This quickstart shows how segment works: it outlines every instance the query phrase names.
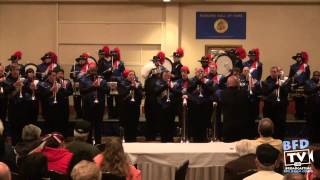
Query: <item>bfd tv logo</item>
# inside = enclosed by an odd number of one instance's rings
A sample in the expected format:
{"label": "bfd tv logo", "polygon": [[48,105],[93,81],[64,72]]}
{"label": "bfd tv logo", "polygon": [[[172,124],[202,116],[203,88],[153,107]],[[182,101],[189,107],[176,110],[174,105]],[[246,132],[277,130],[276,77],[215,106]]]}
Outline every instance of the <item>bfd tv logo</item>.
{"label": "bfd tv logo", "polygon": [[294,173],[301,172],[305,172],[310,169],[308,167],[311,163],[312,160],[313,162],[313,157],[312,152],[308,149],[309,145],[309,141],[305,139],[299,139],[301,140],[297,140],[283,141],[284,156],[285,170],[287,172],[296,172]]}

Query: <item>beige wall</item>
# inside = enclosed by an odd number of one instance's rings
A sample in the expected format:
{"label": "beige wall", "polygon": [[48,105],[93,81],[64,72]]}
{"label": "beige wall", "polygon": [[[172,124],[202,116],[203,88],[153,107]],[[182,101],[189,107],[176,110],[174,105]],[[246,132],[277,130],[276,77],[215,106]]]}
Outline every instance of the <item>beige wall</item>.
{"label": "beige wall", "polygon": [[[314,4],[305,5],[301,4],[245,4],[185,4],[181,5],[175,4],[171,5],[161,4],[97,4],[89,3],[81,4],[59,3],[0,3],[0,62],[7,64],[7,59],[13,51],[20,49],[24,52],[23,62],[31,61],[40,64],[39,58],[47,51],[52,50],[58,53],[61,63],[68,72],[75,58],[85,51],[96,56],[98,50],[103,44],[108,44],[112,47],[120,47],[126,64],[140,73],[140,69],[160,48],[170,56],[177,46],[181,45],[185,50],[184,64],[189,65],[192,70],[200,64],[196,61],[204,54],[205,45],[242,45],[247,49],[259,47],[261,51],[261,59],[264,64],[264,77],[272,65],[281,65],[288,71],[289,65],[294,62],[290,59],[297,51],[306,50],[310,55],[311,70],[320,69],[320,57],[318,45],[320,38],[318,34],[320,27],[320,4]],[[229,11],[242,11],[247,12],[247,40],[195,40],[195,15],[196,11],[210,11],[214,12]]]}
{"label": "beige wall", "polygon": [[[319,47],[320,37],[318,34],[320,31],[320,5],[265,5],[247,5],[186,5],[181,7],[182,24],[180,29],[181,31],[181,45],[185,48],[186,54],[185,62],[192,67],[199,65],[196,61],[204,52],[204,46],[208,44],[211,45],[241,45],[248,50],[256,47],[260,48],[261,56],[261,60],[264,65],[264,78],[268,74],[270,66],[278,65],[283,67],[288,74],[289,65],[295,62],[290,58],[298,51],[304,50],[309,53],[310,59],[311,70],[320,70],[320,58]],[[199,40],[195,39],[195,13],[198,11],[218,12],[229,11],[236,11],[247,12],[247,39],[243,40]]]}

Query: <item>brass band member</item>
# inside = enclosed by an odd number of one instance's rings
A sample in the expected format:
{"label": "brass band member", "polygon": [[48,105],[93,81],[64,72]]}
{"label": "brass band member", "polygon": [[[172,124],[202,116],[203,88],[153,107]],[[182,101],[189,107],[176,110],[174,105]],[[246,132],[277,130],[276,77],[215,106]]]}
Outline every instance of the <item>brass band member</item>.
{"label": "brass band member", "polygon": [[205,73],[203,68],[196,68],[195,72],[195,76],[191,79],[190,90],[191,92],[189,98],[189,109],[188,114],[189,126],[190,134],[194,142],[205,142],[207,139],[206,135],[207,130],[210,126],[210,120],[212,113],[212,104],[214,92],[213,81],[205,77]]}
{"label": "brass band member", "polygon": [[173,64],[172,75],[172,79],[173,81],[177,80],[181,78],[181,67],[183,66],[181,62],[181,58],[183,58],[184,54],[184,50],[182,48],[178,48],[173,54],[173,62],[174,60]]}
{"label": "brass band member", "polygon": [[275,127],[275,133],[274,131],[275,138],[283,139],[284,135],[285,125],[286,116],[287,112],[288,100],[288,94],[289,88],[287,84],[288,83],[282,83],[280,79],[280,75],[278,67],[275,66],[270,69],[270,74],[266,79],[266,80],[261,83],[262,85],[262,93],[264,97],[264,99],[263,116],[266,117],[270,118],[274,123]]}
{"label": "brass band member", "polygon": [[41,56],[42,63],[38,65],[37,69],[37,73],[36,75],[37,79],[41,81],[45,81],[48,73],[49,71],[53,71],[56,68],[60,68],[60,67],[57,63],[57,55],[53,52],[47,52],[42,58]]}
{"label": "brass band member", "polygon": [[146,79],[144,84],[145,94],[145,101],[144,108],[147,128],[146,137],[147,140],[155,140],[156,134],[158,131],[158,125],[156,120],[157,116],[156,111],[156,101],[157,97],[155,91],[154,92],[156,81],[161,78],[160,77],[160,73],[165,69],[162,65],[165,58],[165,54],[163,52],[159,52],[151,61],[153,62],[155,68],[151,70],[150,70],[149,74],[145,74]]}
{"label": "brass band member", "polygon": [[97,68],[95,64],[90,64],[87,74],[86,74],[79,79],[80,91],[82,97],[83,111],[83,116],[84,120],[88,121],[91,123],[93,132],[91,132],[91,136],[94,136],[95,143],[100,144],[101,142],[101,129],[105,106],[105,95],[107,92],[107,84],[105,80],[101,77],[97,75]]}
{"label": "brass band member", "polygon": [[46,80],[38,83],[38,90],[41,97],[41,102],[46,108],[44,112],[43,111],[43,116],[46,121],[47,129],[50,132],[57,132],[66,133],[66,128],[65,115],[64,113],[66,108],[64,104],[66,99],[72,94],[72,90],[67,88],[64,88],[65,85],[60,83],[57,77],[57,71],[55,70],[53,71],[49,71],[47,75],[48,76]]}
{"label": "brass band member", "polygon": [[[307,64],[309,59],[307,53],[302,51],[302,52],[297,53],[296,55],[292,57],[296,62],[296,63],[290,66],[289,78],[291,81],[291,90],[295,91],[294,90],[304,86],[305,82],[310,79],[310,69],[308,64]],[[304,96],[299,96],[295,97],[294,96],[296,114],[294,116],[298,119],[304,119],[305,107],[304,109],[305,100]]]}
{"label": "brass band member", "polygon": [[34,70],[32,68],[28,68],[27,70],[26,68],[26,78],[23,83],[24,103],[25,103],[26,113],[26,117],[27,124],[34,124],[37,122],[39,111],[39,101],[40,101],[37,89],[37,85],[39,81],[36,79],[36,75]]}
{"label": "brass band member", "polygon": [[110,55],[110,51],[108,46],[104,46],[103,48],[99,50],[98,71],[98,75],[103,76],[104,79],[109,82],[111,80],[112,72],[112,60]]}
{"label": "brass band member", "polygon": [[175,106],[176,100],[173,89],[174,85],[172,81],[171,80],[171,74],[168,70],[164,70],[161,74],[161,78],[158,79],[155,83],[154,90],[156,97],[156,105],[155,109],[156,113],[156,120],[159,124],[161,140],[161,142],[173,142],[173,137],[175,128],[174,124],[176,108]]}
{"label": "brass band member", "polygon": [[25,70],[23,65],[21,64],[19,64],[19,62],[22,58],[22,52],[20,51],[16,51],[15,53],[11,55],[11,57],[7,60],[11,61],[11,63],[5,67],[6,74],[7,73],[11,72],[10,71],[10,66],[19,66],[20,70],[20,75],[24,77],[25,75]]}
{"label": "brass band member", "polygon": [[263,64],[261,63],[260,56],[260,52],[258,48],[257,48],[250,50],[248,53],[249,60],[244,63],[244,67],[248,67],[250,72],[250,73],[248,77],[249,93],[250,99],[252,102],[252,113],[251,113],[254,119],[257,119],[259,115],[259,107],[260,99],[258,98],[259,94],[256,90],[258,90],[256,88],[260,83],[262,75],[263,69]]}
{"label": "brass band member", "polygon": [[142,91],[142,85],[138,80],[135,74],[135,71],[131,70],[125,70],[123,74],[123,78],[120,82],[120,83],[118,87],[119,91],[120,107],[120,121],[121,125],[124,129],[124,134],[126,143],[127,142],[131,142],[136,141],[137,134],[137,130],[140,116],[140,109],[141,101],[143,96]]}
{"label": "brass band member", "polygon": [[80,94],[79,85],[79,80],[82,76],[86,74],[88,69],[89,64],[88,63],[89,54],[85,53],[84,53],[79,56],[79,57],[75,59],[76,62],[72,67],[70,74],[70,78],[73,80],[74,84],[73,89],[74,87],[73,97],[73,101],[74,107],[76,114],[76,119],[81,119],[82,117],[83,112],[82,107],[82,102]]}
{"label": "brass band member", "polygon": [[180,127],[183,127],[184,125],[183,123],[185,123],[185,131],[186,133],[188,131],[187,116],[187,110],[185,110],[185,115],[183,115],[184,112],[183,105],[186,107],[189,105],[188,101],[190,94],[190,92],[191,82],[188,76],[190,72],[189,68],[186,66],[182,66],[180,70],[181,72],[181,79],[177,79],[179,80],[175,81],[173,91],[174,89],[174,93],[176,96],[176,104],[177,110],[176,115],[180,116],[179,117],[179,121]]}
{"label": "brass band member", "polygon": [[8,96],[8,120],[11,125],[11,130],[12,144],[14,145],[20,140],[21,136],[22,129],[26,124],[26,112],[24,106],[24,100],[23,93],[22,89],[24,80],[19,73],[20,73],[20,67],[16,65],[12,65],[14,66],[10,66],[10,73],[8,77],[6,78],[5,83],[5,88],[4,90]]}
{"label": "brass band member", "polygon": [[57,81],[61,86],[61,91],[63,93],[60,98],[56,100],[61,104],[62,108],[62,118],[60,122],[61,122],[61,127],[65,127],[62,131],[61,133],[66,137],[68,134],[67,135],[67,130],[69,119],[69,95],[70,97],[73,93],[73,89],[72,84],[70,80],[65,78],[64,71],[63,69],[56,68],[55,71],[57,74]]}
{"label": "brass band member", "polygon": [[[120,49],[118,48],[114,48],[113,51],[110,52],[111,58],[111,65],[112,63],[111,71],[112,73],[110,81],[107,82],[115,82],[119,83],[120,80],[122,76],[122,74],[125,69],[125,65],[121,56]],[[109,119],[117,118],[119,109],[118,104],[119,101],[117,95],[113,95],[109,94],[107,98],[108,111],[108,115]]]}
{"label": "brass band member", "polygon": [[320,143],[320,139],[319,135],[320,129],[320,121],[319,123],[320,115],[320,108],[319,110],[320,104],[320,72],[318,71],[314,71],[313,73],[313,77],[309,80],[306,81],[305,86],[305,91],[307,95],[307,114],[306,118],[308,125],[308,130],[310,139],[312,143]]}

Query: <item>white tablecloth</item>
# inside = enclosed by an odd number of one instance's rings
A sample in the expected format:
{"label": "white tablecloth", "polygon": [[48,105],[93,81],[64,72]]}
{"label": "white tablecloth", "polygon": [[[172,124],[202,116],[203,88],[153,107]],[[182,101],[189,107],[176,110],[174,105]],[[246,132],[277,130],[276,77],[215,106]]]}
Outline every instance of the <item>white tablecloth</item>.
{"label": "white tablecloth", "polygon": [[138,168],[142,170],[142,176],[143,180],[174,180],[175,168],[182,164],[185,160],[189,160],[189,168],[187,176],[187,180],[216,180],[223,179],[224,165],[228,162],[238,157],[239,157],[235,150],[235,144],[229,143],[216,142],[214,143],[190,143],[186,144],[174,143],[124,143],[124,150],[129,156],[132,162],[138,164]]}

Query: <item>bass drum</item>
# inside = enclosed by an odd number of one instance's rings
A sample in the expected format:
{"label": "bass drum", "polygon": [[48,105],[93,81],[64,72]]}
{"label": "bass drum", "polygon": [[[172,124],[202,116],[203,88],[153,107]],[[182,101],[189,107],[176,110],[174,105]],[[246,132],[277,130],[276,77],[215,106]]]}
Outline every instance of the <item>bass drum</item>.
{"label": "bass drum", "polygon": [[220,55],[219,55],[215,58],[215,62],[217,65],[217,70],[218,74],[220,74],[226,77],[227,76],[229,76],[233,68],[233,63],[232,59],[228,56],[224,54]]}

